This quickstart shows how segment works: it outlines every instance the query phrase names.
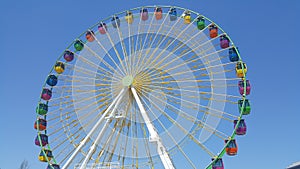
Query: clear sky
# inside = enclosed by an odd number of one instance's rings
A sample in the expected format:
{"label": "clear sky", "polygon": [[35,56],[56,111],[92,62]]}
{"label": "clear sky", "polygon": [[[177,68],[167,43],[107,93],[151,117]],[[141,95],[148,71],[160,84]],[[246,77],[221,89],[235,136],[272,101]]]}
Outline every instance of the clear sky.
{"label": "clear sky", "polygon": [[98,0],[80,1],[76,0],[50,1],[29,0],[25,1],[9,0],[1,0],[0,11],[0,61],[1,67],[0,78],[0,169],[13,169],[18,168],[24,159],[28,160],[31,168],[46,168],[45,164],[40,163],[37,158],[40,149],[33,144],[36,132],[33,128],[35,117],[35,107],[39,99],[40,92],[45,79],[56,59],[77,36],[100,19],[130,8],[146,5],[172,5],[179,6],[193,10],[203,14],[221,26],[230,36],[239,48],[242,57],[249,67],[248,77],[251,81],[252,87],[252,92],[250,96],[252,107],[252,113],[247,118],[248,131],[247,135],[238,139],[239,151],[237,157],[225,157],[225,168],[230,169],[281,169],[296,161],[300,161],[300,122],[300,112],[297,107],[299,103],[298,98],[299,92],[298,85],[300,81],[299,68],[300,58],[298,50],[300,37],[299,32],[300,0],[245,0],[241,1],[235,0],[217,0],[213,1],[191,0],[113,0]]}

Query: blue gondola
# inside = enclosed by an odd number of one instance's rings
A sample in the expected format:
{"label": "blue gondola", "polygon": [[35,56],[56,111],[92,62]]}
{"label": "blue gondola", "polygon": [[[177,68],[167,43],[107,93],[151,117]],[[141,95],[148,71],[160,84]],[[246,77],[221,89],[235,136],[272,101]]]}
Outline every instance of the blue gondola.
{"label": "blue gondola", "polygon": [[239,57],[237,52],[238,48],[236,51],[236,48],[230,48],[229,51],[229,59],[232,63],[233,62],[239,61]]}
{"label": "blue gondola", "polygon": [[119,28],[120,26],[120,20],[118,16],[113,16],[111,22],[112,22],[112,26],[115,28]]}
{"label": "blue gondola", "polygon": [[175,8],[171,8],[169,12],[170,20],[171,21],[175,21],[177,18],[177,12]]}
{"label": "blue gondola", "polygon": [[57,76],[56,76],[52,74],[48,76],[46,82],[49,86],[55,86],[57,84],[58,80]]}

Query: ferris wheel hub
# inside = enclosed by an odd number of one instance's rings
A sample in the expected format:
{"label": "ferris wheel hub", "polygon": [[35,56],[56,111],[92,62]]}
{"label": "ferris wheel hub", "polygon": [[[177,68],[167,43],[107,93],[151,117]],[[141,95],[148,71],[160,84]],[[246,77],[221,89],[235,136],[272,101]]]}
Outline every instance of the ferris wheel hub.
{"label": "ferris wheel hub", "polygon": [[131,85],[132,84],[134,79],[133,78],[131,75],[129,75],[125,76],[122,80],[122,82],[123,86],[127,86],[127,87]]}

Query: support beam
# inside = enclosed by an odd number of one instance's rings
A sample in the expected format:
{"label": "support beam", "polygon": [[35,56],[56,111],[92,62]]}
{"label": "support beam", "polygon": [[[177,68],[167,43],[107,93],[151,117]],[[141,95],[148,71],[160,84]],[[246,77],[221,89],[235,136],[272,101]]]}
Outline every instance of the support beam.
{"label": "support beam", "polygon": [[92,145],[89,150],[89,151],[86,156],[84,160],[81,165],[80,169],[85,169],[87,164],[94,152],[98,144],[104,133],[108,127],[111,122],[117,108],[124,95],[121,95],[118,99],[113,109],[106,119],[106,121],[100,132]]}
{"label": "support beam", "polygon": [[144,121],[149,132],[150,136],[150,142],[155,142],[157,145],[157,151],[159,155],[165,169],[175,169],[175,168],[170,158],[168,153],[161,140],[154,126],[151,122],[149,117],[145,110],[143,105],[135,89],[136,88],[131,87],[131,90],[139,108]]}
{"label": "support beam", "polygon": [[91,136],[100,125],[101,124],[112,107],[117,101],[123,95],[125,91],[125,89],[123,88],[107,109],[100,118],[91,130],[86,136],[80,143],[73,153],[69,158],[62,168],[63,169],[67,169],[76,156],[86,143],[90,138]]}

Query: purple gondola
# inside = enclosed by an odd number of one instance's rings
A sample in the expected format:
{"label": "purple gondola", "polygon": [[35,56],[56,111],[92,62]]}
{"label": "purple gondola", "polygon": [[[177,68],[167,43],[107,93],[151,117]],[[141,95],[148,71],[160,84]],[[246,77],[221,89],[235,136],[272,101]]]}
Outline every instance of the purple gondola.
{"label": "purple gondola", "polygon": [[[44,146],[48,144],[48,136],[44,134],[39,134],[39,136],[36,136],[35,141],[35,145],[42,146]],[[41,141],[40,143],[39,137],[40,135]]]}
{"label": "purple gondola", "polygon": [[[237,135],[245,135],[247,130],[246,124],[244,119],[241,119],[237,127],[236,132]],[[234,120],[234,129],[236,127],[238,120]]]}
{"label": "purple gondola", "polygon": [[140,11],[141,15],[141,19],[144,21],[148,20],[148,10],[145,8]]}
{"label": "purple gondola", "polygon": [[229,42],[230,42],[228,37],[226,35],[222,35],[220,38],[220,45],[222,49],[230,47],[229,46]]}
{"label": "purple gondola", "polygon": [[70,51],[68,51],[68,50],[64,52],[64,58],[67,62],[71,62],[74,58],[74,53]]}
{"label": "purple gondola", "polygon": [[105,34],[107,30],[107,27],[105,23],[100,23],[100,26],[99,24],[98,29],[101,34]]}

